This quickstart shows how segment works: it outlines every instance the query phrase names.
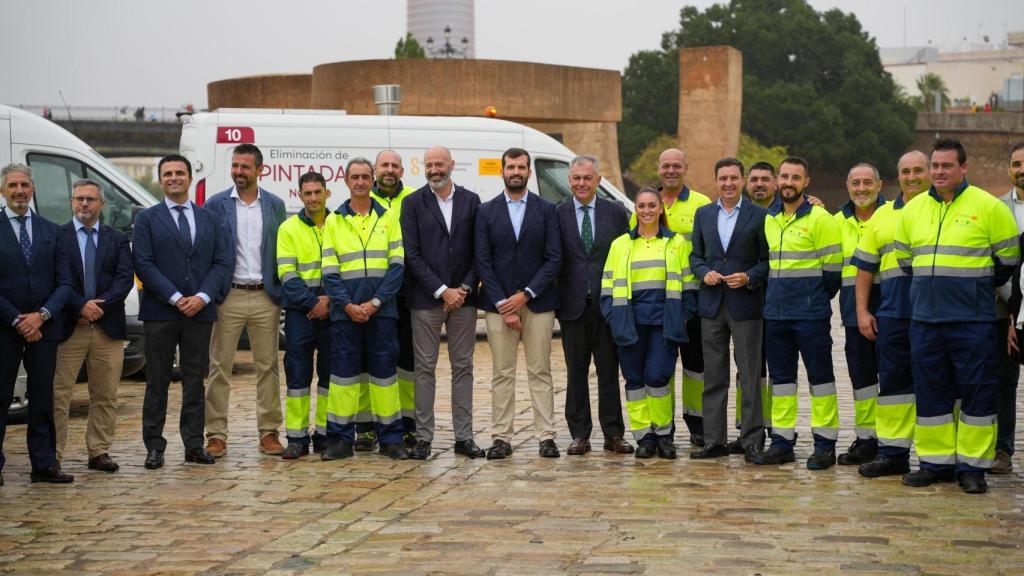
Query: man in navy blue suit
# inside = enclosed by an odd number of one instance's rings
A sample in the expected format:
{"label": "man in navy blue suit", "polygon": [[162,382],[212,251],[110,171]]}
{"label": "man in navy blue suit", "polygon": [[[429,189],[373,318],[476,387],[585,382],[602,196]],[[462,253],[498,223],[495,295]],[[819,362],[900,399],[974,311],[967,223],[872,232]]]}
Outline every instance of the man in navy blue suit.
{"label": "man in navy blue suit", "polygon": [[60,315],[67,301],[70,282],[66,257],[58,241],[59,227],[30,210],[35,189],[30,168],[19,164],[11,164],[0,170],[0,179],[6,206],[0,213],[0,288],[0,420],[0,471],[6,461],[2,451],[9,409],[20,364],[24,360],[27,377],[27,392],[29,403],[27,442],[32,469],[31,482],[71,483],[74,477],[63,473],[56,458],[53,416],[53,380],[57,346],[61,336]]}
{"label": "man in navy blue suit", "polygon": [[278,435],[282,420],[278,355],[280,327],[281,282],[277,274],[277,230],[287,217],[284,201],[257,185],[263,162],[262,152],[253,144],[241,144],[232,151],[230,171],[234,185],[209,199],[204,207],[218,215],[229,232],[228,241],[229,272],[223,287],[223,298],[212,334],[210,373],[205,407],[207,451],[218,458],[226,454],[228,432],[230,381],[235,356],[242,330],[247,331],[256,373],[257,419],[260,452],[270,455],[281,455],[283,451]]}
{"label": "man in navy blue suit", "polygon": [[505,188],[502,194],[480,206],[476,222],[476,269],[483,286],[478,304],[485,312],[489,343],[492,354],[492,396],[493,444],[487,453],[488,460],[510,457],[515,407],[515,388],[518,342],[523,341],[534,417],[534,431],[540,441],[540,456],[554,458],[560,455],[555,443],[554,402],[550,365],[551,337],[559,297],[553,282],[558,276],[561,259],[561,246],[557,213],[552,203],[526,190],[531,171],[530,154],[521,148],[510,148],[502,154],[502,171]]}
{"label": "man in navy blue suit", "polygon": [[134,270],[129,242],[125,234],[99,223],[105,203],[102,188],[98,182],[84,178],[73,183],[71,193],[72,221],[62,226],[60,240],[69,262],[72,285],[65,314],[54,382],[54,416],[58,460],[63,460],[69,412],[74,386],[83,363],[87,363],[89,404],[86,444],[88,452],[88,468],[112,473],[120,468],[108,453],[117,425],[117,388],[122,372],[126,331],[124,300],[134,286]]}
{"label": "man in navy blue suit", "polygon": [[163,435],[171,373],[177,348],[182,379],[182,402],[179,429],[185,449],[185,461],[212,465],[215,459],[203,448],[204,408],[204,376],[208,368],[210,335],[217,316],[217,305],[230,272],[227,233],[221,220],[214,212],[201,208],[188,199],[192,173],[191,165],[185,157],[176,154],[162,158],[158,164],[159,181],[165,195],[164,201],[137,214],[133,235],[135,271],[142,284],[139,318],[144,322],[147,372],[147,379],[143,410],[143,439],[147,448],[146,469],[156,469],[163,466],[166,441]]}
{"label": "man in navy blue suit", "polygon": [[763,289],[768,272],[768,247],[764,232],[765,209],[742,196],[744,165],[736,158],[722,158],[715,165],[715,182],[719,195],[718,201],[698,208],[695,214],[690,263],[694,275],[700,282],[698,304],[705,362],[705,386],[702,394],[705,440],[705,447],[689,456],[694,460],[727,456],[727,404],[730,379],[729,345],[731,336],[735,349],[735,358],[739,373],[741,400],[741,427],[740,444],[748,462],[752,462],[763,447],[764,427],[760,386]]}

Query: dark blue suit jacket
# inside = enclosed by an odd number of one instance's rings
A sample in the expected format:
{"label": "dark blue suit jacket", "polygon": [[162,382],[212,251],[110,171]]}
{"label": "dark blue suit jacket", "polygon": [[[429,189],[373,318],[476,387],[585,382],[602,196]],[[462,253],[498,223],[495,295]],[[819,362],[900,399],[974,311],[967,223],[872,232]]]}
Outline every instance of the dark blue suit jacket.
{"label": "dark blue suit jacket", "polygon": [[[280,305],[281,301],[281,284],[277,272],[276,252],[278,227],[287,219],[285,204],[281,199],[272,193],[260,188],[259,191],[263,226],[262,230],[261,253],[262,280],[266,294],[274,303]],[[204,208],[217,212],[230,231],[228,239],[230,264],[223,290],[224,298],[230,289],[236,263],[237,216],[235,199],[231,197],[232,187],[213,196],[206,201]]]}
{"label": "dark blue suit jacket", "polygon": [[[737,221],[729,242],[729,250],[724,250],[719,235],[717,221],[719,208],[716,202],[698,208],[695,214],[690,261],[691,268],[699,284],[698,315],[704,318],[713,318],[724,301],[732,318],[736,320],[763,318],[764,288],[769,269],[767,241],[764,234],[764,222],[767,210],[744,198],[737,217]],[[734,289],[728,288],[724,282],[714,286],[704,285],[703,278],[712,269],[725,276],[737,272],[745,272],[749,278],[749,284],[745,287]]]}
{"label": "dark blue suit jacket", "polygon": [[474,260],[475,221],[481,202],[478,194],[455,184],[452,211],[452,233],[448,231],[433,191],[426,185],[404,198],[401,209],[401,221],[406,273],[406,296],[408,306],[413,309],[430,309],[442,306],[443,301],[432,296],[443,284],[455,289],[464,284],[470,286],[471,290],[465,301],[465,306],[477,306],[478,280]]}
{"label": "dark blue suit jacket", "polygon": [[480,206],[476,222],[476,269],[483,286],[478,306],[486,311],[497,312],[496,303],[513,295],[518,291],[529,288],[537,295],[527,303],[530,310],[537,313],[552,311],[558,308],[558,295],[553,284],[558,275],[561,262],[561,245],[557,215],[554,204],[533,193],[529,193],[519,239],[516,239],[504,193]]}
{"label": "dark blue suit jacket", "polygon": [[[99,225],[96,260],[97,269],[96,298],[105,301],[100,306],[104,314],[96,323],[110,339],[121,340],[126,339],[124,300],[134,287],[134,268],[128,236],[106,225]],[[84,295],[84,267],[75,226],[73,221],[61,226],[61,244],[70,265],[71,277],[71,288],[65,313],[62,340],[68,339],[74,332],[81,309],[87,301]]]}
{"label": "dark blue suit jacket", "polygon": [[66,255],[59,242],[59,226],[33,212],[31,217],[32,237],[31,262],[26,262],[19,241],[4,210],[0,210],[0,329],[16,331],[12,324],[19,314],[36,312],[45,307],[51,314],[51,319],[43,324],[41,331],[45,340],[59,340],[62,335],[62,316],[70,291],[71,280]]}
{"label": "dark blue suit jacket", "polygon": [[628,231],[629,213],[621,204],[597,197],[594,218],[595,225],[593,245],[589,255],[585,253],[576,219],[576,208],[572,197],[557,205],[562,251],[562,264],[557,283],[559,301],[558,318],[562,320],[576,320],[583,314],[586,300],[586,279],[590,280],[592,302],[598,303],[601,289],[601,279],[611,243],[617,238]]}
{"label": "dark blue suit jacket", "polygon": [[202,291],[211,298],[210,304],[193,317],[197,320],[212,322],[217,320],[216,305],[224,299],[223,285],[230,282],[232,271],[229,264],[234,260],[229,251],[227,235],[231,234],[215,212],[194,205],[196,228],[193,246],[187,246],[179,234],[176,222],[164,201],[137,214],[133,234],[133,246],[135,270],[143,286],[139,316],[141,321],[172,321],[185,317],[169,300],[176,291],[185,296],[192,296]]}

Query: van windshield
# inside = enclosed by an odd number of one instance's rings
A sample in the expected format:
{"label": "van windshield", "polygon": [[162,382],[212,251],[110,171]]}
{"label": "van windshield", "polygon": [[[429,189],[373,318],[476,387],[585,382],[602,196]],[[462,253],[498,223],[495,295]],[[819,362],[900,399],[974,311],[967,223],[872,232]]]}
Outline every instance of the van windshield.
{"label": "van windshield", "polygon": [[33,173],[33,178],[36,188],[34,199],[37,212],[47,219],[60,224],[70,221],[72,217],[70,202],[72,184],[78,179],[87,178],[94,180],[102,187],[105,200],[105,205],[101,214],[101,222],[130,235],[133,207],[139,205],[127,193],[92,167],[76,159],[55,155],[34,153],[26,156]]}
{"label": "van windshield", "polygon": [[[569,162],[546,159],[538,159],[535,161],[536,175],[540,196],[556,204],[573,196],[572,191],[569,185]],[[598,186],[597,193],[598,197],[622,203],[603,186]]]}

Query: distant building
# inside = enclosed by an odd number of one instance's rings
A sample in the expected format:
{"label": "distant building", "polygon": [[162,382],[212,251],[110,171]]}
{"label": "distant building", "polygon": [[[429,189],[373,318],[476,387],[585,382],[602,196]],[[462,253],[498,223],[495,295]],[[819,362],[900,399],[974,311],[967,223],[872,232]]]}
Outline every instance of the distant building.
{"label": "distant building", "polygon": [[[445,28],[449,27],[451,31],[449,42],[453,49],[458,51],[452,58],[475,58],[475,29],[474,0],[407,0],[407,29],[424,49],[428,57],[444,58],[443,54],[437,54],[445,45]],[[433,39],[433,57],[428,47],[428,39]],[[468,39],[464,54],[462,38]]]}
{"label": "distant building", "polygon": [[974,50],[961,52],[942,52],[932,47],[913,47],[909,48],[881,49],[880,54],[884,68],[893,76],[895,82],[903,87],[909,95],[918,95],[916,80],[925,73],[933,73],[944,80],[954,107],[970,108],[973,103],[982,108],[994,93],[997,98],[997,105],[1008,110],[1021,111],[1021,79],[1024,74],[1024,50],[1019,47]]}

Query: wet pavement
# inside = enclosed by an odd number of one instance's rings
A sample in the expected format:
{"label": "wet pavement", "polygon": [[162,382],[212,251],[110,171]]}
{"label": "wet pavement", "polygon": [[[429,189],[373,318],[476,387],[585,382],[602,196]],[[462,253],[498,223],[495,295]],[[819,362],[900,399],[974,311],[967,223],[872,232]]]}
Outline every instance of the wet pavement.
{"label": "wet pavement", "polygon": [[[0,573],[41,574],[560,574],[1007,574],[1024,574],[1024,461],[1015,455],[1013,474],[990,478],[990,494],[968,497],[951,483],[918,490],[902,486],[898,478],[862,479],[851,466],[811,473],[804,466],[811,449],[806,385],[801,386],[798,461],[781,467],[750,467],[739,455],[712,461],[690,461],[685,431],[678,440],[680,460],[645,460],[602,452],[599,428],[591,440],[597,450],[581,458],[564,455],[570,439],[563,420],[557,441],[563,454],[558,460],[538,457],[524,369],[518,386],[515,453],[508,461],[472,460],[452,454],[448,357],[443,347],[439,365],[438,426],[431,460],[398,462],[363,453],[344,461],[322,462],[316,456],[290,462],[258,453],[254,377],[250,353],[240,351],[232,388],[228,454],[211,467],[184,463],[176,426],[181,388],[172,387],[166,467],[157,471],[144,470],[145,451],[140,438],[143,382],[121,382],[118,429],[112,455],[122,467],[115,475],[87,470],[84,444],[86,388],[78,385],[64,468],[77,477],[72,486],[30,485],[22,425],[8,429],[6,486],[0,488]],[[477,342],[474,425],[479,445],[490,445],[489,351],[486,342]],[[853,403],[839,336],[834,345],[842,427],[840,449],[852,442]],[[564,404],[565,374],[560,342],[555,340],[552,355],[558,414]]]}

